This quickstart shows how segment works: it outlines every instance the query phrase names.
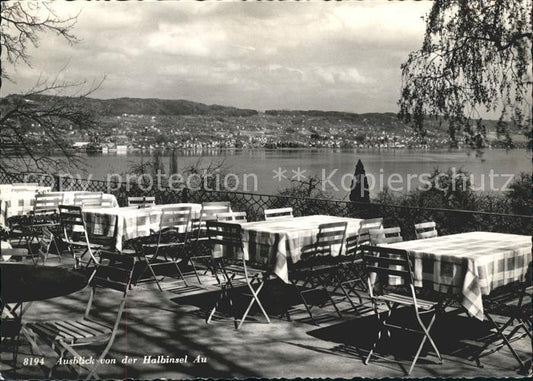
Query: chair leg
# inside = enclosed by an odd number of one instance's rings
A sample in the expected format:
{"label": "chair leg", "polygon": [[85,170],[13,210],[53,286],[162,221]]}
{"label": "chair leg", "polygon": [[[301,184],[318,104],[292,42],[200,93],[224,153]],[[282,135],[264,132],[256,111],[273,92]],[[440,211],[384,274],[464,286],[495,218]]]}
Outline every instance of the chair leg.
{"label": "chair leg", "polygon": [[246,318],[254,303],[257,303],[268,323],[270,323],[270,320],[260,301],[258,297],[258,295],[264,285],[264,281],[263,283],[262,281],[255,291],[251,284],[247,282],[249,288],[251,293],[252,293],[252,299],[249,304],[238,325],[237,329],[240,329]]}
{"label": "chair leg", "polygon": [[162,292],[163,290],[157,277],[150,263],[147,258],[146,262],[147,260],[146,264],[150,271],[152,275],[152,276],[156,283],[159,290],[160,291]]}
{"label": "chair leg", "polygon": [[332,297],[326,288],[322,285],[322,288],[323,290],[326,294],[330,300],[339,317],[342,317],[342,315],[340,311],[337,306]]}
{"label": "chair leg", "polygon": [[[383,334],[386,328],[385,324],[387,320],[390,316],[391,312],[390,308],[387,314],[387,317],[383,318],[381,316],[378,311],[377,307],[377,303],[373,300],[373,307],[379,324],[377,337],[369,352],[369,353],[364,361],[365,366],[366,364],[367,366],[373,354],[376,349],[378,344],[381,340],[384,335]],[[388,336],[390,336],[390,333],[388,333]]]}
{"label": "chair leg", "polygon": [[[425,343],[427,338],[429,340],[439,359],[441,364],[443,363],[440,353],[437,348],[433,340],[429,334],[429,332],[436,318],[436,314],[434,314],[430,322],[426,328],[422,323],[420,319],[418,319],[424,334],[424,335],[418,348],[410,367],[406,375],[410,375],[417,361]],[[417,315],[418,317],[418,312]]]}
{"label": "chair leg", "polygon": [[171,262],[173,262],[176,269],[179,275],[183,281],[186,288],[187,286],[188,288],[188,284],[182,272],[179,267],[177,262],[173,261]]}
{"label": "chair leg", "polygon": [[199,284],[203,284],[202,283],[199,277],[198,272],[193,260],[192,261],[190,257],[188,261],[190,263],[192,267],[196,277]]}
{"label": "chair leg", "polygon": [[522,360],[518,355],[512,346],[508,338],[505,334],[495,322],[489,314],[485,312],[485,315],[494,327],[505,345],[508,347],[511,352],[511,353],[518,363],[523,371],[527,371],[526,366]]}
{"label": "chair leg", "polygon": [[[360,281],[358,279],[354,279],[352,280],[345,281],[340,283],[340,287],[345,296],[348,300],[354,310],[356,309],[356,307],[348,293],[354,293],[357,297],[359,299],[359,303],[361,304],[363,303],[362,298],[359,293],[355,290],[355,285],[352,284]],[[345,285],[348,285],[349,287],[348,291],[346,290]]]}
{"label": "chair leg", "polygon": [[292,285],[294,286],[308,313],[310,317],[314,324],[318,326],[312,314],[311,309],[306,300],[303,294],[308,290],[301,291],[299,290],[296,282],[295,281],[291,281]]}

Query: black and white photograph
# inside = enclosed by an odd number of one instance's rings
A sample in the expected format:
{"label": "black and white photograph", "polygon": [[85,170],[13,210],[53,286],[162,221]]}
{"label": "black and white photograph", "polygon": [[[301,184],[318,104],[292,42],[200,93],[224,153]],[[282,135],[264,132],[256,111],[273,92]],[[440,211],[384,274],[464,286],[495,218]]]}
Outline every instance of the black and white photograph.
{"label": "black and white photograph", "polygon": [[0,380],[331,378],[519,378],[532,376],[532,271],[533,195],[532,180],[533,4],[531,0],[339,1],[14,1],[0,3],[1,84],[0,97],[0,303],[1,309]]}

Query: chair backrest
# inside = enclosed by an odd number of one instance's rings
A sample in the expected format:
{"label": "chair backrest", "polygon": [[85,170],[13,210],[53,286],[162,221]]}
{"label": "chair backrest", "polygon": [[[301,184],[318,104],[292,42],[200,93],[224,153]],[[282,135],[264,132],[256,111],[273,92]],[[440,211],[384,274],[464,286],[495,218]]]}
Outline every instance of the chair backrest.
{"label": "chair backrest", "polygon": [[413,297],[414,297],[413,278],[412,268],[408,253],[406,250],[395,249],[384,246],[378,246],[362,245],[361,249],[363,253],[363,259],[367,276],[370,295],[372,297],[374,294],[376,284],[387,285],[392,278],[401,279],[404,285],[411,287]]}
{"label": "chair backrest", "polygon": [[355,255],[358,251],[358,244],[359,236],[357,235],[347,236],[345,243],[345,254],[351,256]]}
{"label": "chair backrest", "polygon": [[271,220],[287,218],[293,218],[293,208],[291,207],[284,207],[286,208],[266,209],[264,211],[264,216],[265,220]]}
{"label": "chair backrest", "polygon": [[216,221],[217,217],[217,214],[231,212],[231,202],[221,201],[223,202],[206,202],[202,203],[201,216],[201,220],[205,222],[206,221]]}
{"label": "chair backrest", "polygon": [[231,260],[242,260],[242,252],[243,248],[242,235],[242,229],[240,224],[214,221],[206,221],[207,235],[213,251],[217,245],[221,246],[226,255],[225,258]]}
{"label": "chair backrest", "polygon": [[74,203],[73,201],[74,206],[87,207],[98,207],[102,206],[103,194],[102,192],[76,192],[74,195]]}
{"label": "chair backrest", "polygon": [[219,213],[216,215],[217,219],[217,221],[222,222],[229,222],[234,221],[243,222],[247,222],[247,217],[246,212],[226,212],[222,213]]}
{"label": "chair backrest", "polygon": [[57,210],[58,206],[63,203],[64,193],[60,192],[51,192],[49,193],[38,194],[35,196],[34,211],[37,212],[43,210]]}
{"label": "chair backrest", "polygon": [[315,244],[316,250],[317,255],[331,255],[334,247],[338,250],[338,254],[342,254],[342,251],[345,241],[347,226],[348,222],[335,222],[331,223],[327,223],[319,225],[319,230]]}
{"label": "chair backrest", "polygon": [[356,245],[360,245],[370,243],[370,237],[369,230],[374,229],[383,229],[383,218],[374,218],[372,219],[366,219],[361,222],[358,232],[357,241]]}
{"label": "chair backrest", "polygon": [[160,230],[171,229],[175,229],[185,233],[188,229],[190,220],[191,212],[191,207],[181,206],[177,206],[175,207],[167,207],[162,210],[161,215],[160,226]]}
{"label": "chair backrest", "polygon": [[88,238],[85,223],[83,216],[81,206],[63,205],[59,205],[60,224],[66,240],[68,242],[72,241],[72,236],[74,232],[76,232],[84,235],[88,243]]}
{"label": "chair backrest", "polygon": [[428,222],[420,223],[414,225],[415,232],[416,236],[417,239],[421,239],[437,237],[438,233],[436,229],[436,224],[433,220]]}
{"label": "chair backrest", "polygon": [[389,227],[391,228],[377,229],[369,229],[370,240],[371,244],[375,245],[380,244],[386,244],[398,242],[402,242],[403,238],[401,235],[401,229],[398,227]]}
{"label": "chair backrest", "polygon": [[123,292],[125,295],[129,290],[135,263],[135,258],[132,256],[101,251],[100,256],[100,264],[96,267],[89,280],[89,285],[94,288],[106,288]]}
{"label": "chair backrest", "polygon": [[156,197],[150,196],[143,196],[141,197],[128,197],[128,206],[133,206],[146,207],[156,205],[155,198]]}

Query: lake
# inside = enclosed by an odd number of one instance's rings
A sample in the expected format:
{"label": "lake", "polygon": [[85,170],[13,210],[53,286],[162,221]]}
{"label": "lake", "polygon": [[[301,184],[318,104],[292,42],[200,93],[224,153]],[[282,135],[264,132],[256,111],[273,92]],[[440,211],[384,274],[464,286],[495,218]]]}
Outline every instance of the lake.
{"label": "lake", "polygon": [[[347,199],[356,162],[359,158],[363,162],[371,188],[371,196],[375,197],[384,187],[401,192],[409,191],[424,185],[430,173],[436,168],[444,171],[450,168],[462,169],[470,173],[472,182],[477,190],[488,192],[504,191],[509,179],[521,172],[531,173],[531,152],[518,149],[509,151],[493,149],[484,151],[482,157],[477,157],[473,152],[461,151],[369,150],[315,149],[269,150],[265,149],[249,150],[236,150],[195,151],[185,151],[178,154],[178,172],[183,173],[185,169],[198,163],[202,169],[212,164],[223,164],[223,169],[214,172],[218,177],[218,183],[230,185],[236,190],[268,194],[273,194],[290,185],[292,180],[308,181],[310,176],[314,176],[321,181],[321,187],[337,199]],[[84,177],[90,176],[94,179],[104,179],[112,173],[115,179],[120,176],[124,179],[134,164],[152,159],[149,153],[134,153],[122,154],[110,153],[108,154],[81,154],[86,165],[85,170],[72,169],[72,173],[82,173]],[[193,186],[198,182],[197,178],[175,178],[173,179],[188,181]],[[168,172],[170,156],[164,156],[161,161]]]}

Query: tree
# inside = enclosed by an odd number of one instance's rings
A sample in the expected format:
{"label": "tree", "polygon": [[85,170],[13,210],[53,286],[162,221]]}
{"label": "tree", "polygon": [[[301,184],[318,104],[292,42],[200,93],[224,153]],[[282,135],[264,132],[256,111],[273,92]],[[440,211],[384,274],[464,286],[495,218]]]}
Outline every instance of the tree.
{"label": "tree", "polygon": [[359,158],[356,164],[354,175],[351,186],[350,201],[365,202],[369,202],[369,187],[368,180],[366,176],[366,172],[363,164]]}
{"label": "tree", "polygon": [[513,146],[508,126],[513,125],[530,137],[531,115],[531,92],[532,2],[527,0],[486,1],[479,0],[436,0],[426,20],[426,33],[421,49],[410,54],[402,67],[402,88],[399,117],[405,122],[410,123],[423,139],[426,135],[424,121],[428,116],[438,118],[448,124],[451,143],[455,147],[463,134],[466,143],[479,149],[485,140],[485,133],[482,122],[484,112],[500,114],[497,128],[498,138],[503,139],[508,147]]}
{"label": "tree", "polygon": [[[93,127],[96,119],[95,113],[81,106],[79,99],[92,93],[99,87],[103,80],[89,84],[85,82],[70,83],[59,80],[62,69],[55,77],[39,79],[32,88],[22,94],[9,96],[0,100],[0,172],[6,173],[15,172],[47,172],[65,169],[70,165],[79,165],[76,154],[69,149],[65,136],[68,131]],[[28,52],[30,46],[38,47],[41,34],[48,32],[54,33],[71,44],[78,41],[71,31],[78,16],[64,18],[60,18],[46,2],[3,2],[0,14],[1,27],[0,32],[0,42],[2,46],[2,58],[1,79],[13,82],[7,72],[7,67],[21,64],[31,67],[31,58]],[[62,158],[54,158],[42,152],[42,145],[61,151]]]}

